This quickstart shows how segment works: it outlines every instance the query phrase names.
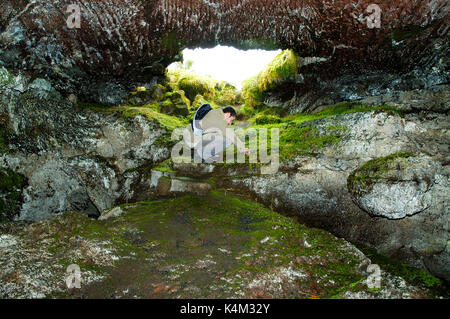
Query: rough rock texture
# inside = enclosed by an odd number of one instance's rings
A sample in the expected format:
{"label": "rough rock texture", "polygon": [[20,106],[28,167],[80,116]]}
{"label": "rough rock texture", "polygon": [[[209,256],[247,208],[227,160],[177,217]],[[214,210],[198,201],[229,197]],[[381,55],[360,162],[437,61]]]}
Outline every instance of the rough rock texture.
{"label": "rough rock texture", "polygon": [[[323,228],[340,237],[375,248],[382,253],[418,267],[425,267],[441,278],[450,279],[449,266],[450,262],[449,247],[449,175],[448,161],[449,121],[448,116],[429,116],[428,120],[411,115],[406,118],[383,112],[368,112],[336,116],[308,123],[318,130],[324,130],[331,124],[339,124],[348,128],[338,144],[321,149],[315,156],[301,156],[282,164],[277,174],[256,176],[250,172],[239,171],[239,178],[233,178],[233,170],[228,171],[229,179],[218,179],[219,183],[254,193],[273,209],[296,216],[299,220],[315,227]],[[353,187],[354,195],[347,189],[347,180],[351,174],[370,159],[378,158],[400,152],[410,152],[418,155],[406,160],[405,166],[394,165],[373,182],[373,186],[366,194]],[[356,178],[355,183],[369,181]],[[206,174],[213,175],[210,170],[204,168]]]}
{"label": "rough rock texture", "polygon": [[[417,65],[417,76],[426,68],[427,74],[448,55],[448,19],[450,7],[447,0],[383,0],[377,2],[381,10],[381,28],[369,28],[367,21],[373,12],[366,11],[371,1],[293,0],[268,0],[252,1],[228,0],[206,1],[161,0],[155,1],[133,0],[4,0],[0,6],[0,61],[11,68],[32,70],[57,81],[57,88],[67,91],[79,91],[101,102],[114,104],[123,99],[130,81],[148,81],[164,71],[164,66],[175,59],[183,47],[208,46],[219,44],[230,44],[245,48],[254,47],[273,47],[292,48],[303,57],[314,57],[308,61],[323,61],[318,67],[314,62],[301,72],[319,74],[326,78],[347,71],[354,75],[365,71],[384,70],[395,73],[401,70],[412,70]],[[81,28],[69,29],[67,22],[71,13],[66,12],[69,4],[79,5],[81,10]]]}
{"label": "rough rock texture", "polygon": [[[296,83],[267,95],[268,104],[285,107],[292,113],[318,111],[322,106],[344,100],[360,100],[370,104],[390,104],[410,113],[403,117],[385,112],[358,113],[315,121],[311,124],[317,132],[325,132],[330,124],[348,127],[338,143],[324,148],[310,156],[300,156],[282,164],[279,173],[269,176],[242,176],[217,181],[228,186],[253,193],[275,209],[296,215],[299,220],[328,230],[355,243],[362,243],[414,266],[424,267],[434,274],[449,281],[450,248],[449,241],[449,117],[449,2],[445,0],[380,0],[381,28],[368,28],[366,8],[372,1],[302,0],[261,1],[219,0],[158,0],[154,1],[134,0],[5,0],[0,3],[0,67],[0,75],[0,172],[2,177],[23,176],[24,182],[1,185],[0,200],[21,207],[15,219],[38,220],[71,210],[80,210],[94,217],[119,203],[146,199],[153,190],[165,195],[189,189],[190,181],[154,177],[142,168],[168,158],[170,152],[160,139],[167,139],[167,131],[157,120],[152,121],[143,116],[124,118],[80,109],[75,101],[88,99],[104,104],[116,105],[129,97],[130,90],[139,86],[154,87],[168,63],[178,59],[181,48],[230,44],[243,48],[292,48],[299,56],[299,77]],[[279,291],[274,283],[287,280],[287,287],[297,288],[293,283],[302,276],[287,264],[247,284],[258,289],[267,282],[269,295],[290,297],[289,292]],[[395,159],[384,169],[362,174],[368,161],[401,152],[414,154],[405,160]],[[79,4],[81,9],[81,29],[68,29],[66,8],[70,4]],[[38,286],[55,274],[38,266],[28,270],[40,276],[34,285]],[[197,269],[202,273],[216,261],[208,257],[181,271]],[[221,166],[221,174],[254,174],[254,171]],[[22,247],[18,238],[3,235],[1,245]],[[26,276],[21,279],[12,272],[5,275],[8,282],[30,283]],[[167,108],[170,114],[187,114],[188,103],[179,110]],[[205,296],[200,288],[188,285],[192,296]],[[179,227],[190,223],[184,215],[175,217]],[[86,242],[90,248],[101,252],[101,242]],[[214,176],[217,167],[205,166],[203,172]],[[139,243],[142,239],[131,230],[126,235]],[[172,293],[171,289],[155,284],[154,290]],[[25,285],[20,288],[34,296],[34,288]],[[77,252],[86,263],[92,256]],[[124,273],[129,274],[130,264],[124,264]],[[137,96],[141,105],[149,97]],[[17,296],[10,290],[2,290],[3,294]],[[315,264],[314,258],[298,263]],[[73,245],[85,245],[75,237]],[[15,258],[5,269],[13,269]],[[203,191],[209,191],[209,184],[205,183]],[[7,252],[21,254],[22,249]]]}
{"label": "rough rock texture", "polygon": [[[140,188],[140,196],[145,193],[145,188],[150,186],[150,181],[137,168],[157,162],[168,157],[170,153],[168,148],[155,143],[158,139],[167,135],[166,129],[162,128],[157,121],[150,121],[141,116],[126,119],[111,115],[106,116],[99,113],[84,111],[59,94],[48,81],[41,79],[30,80],[26,75],[13,76],[9,74],[9,82],[3,85],[0,106],[0,114],[3,119],[7,137],[5,151],[0,154],[0,168],[4,170],[9,169],[24,176],[27,183],[23,190],[23,199],[18,219],[38,220],[71,210],[81,210],[93,216],[99,215],[103,210],[119,202],[135,199],[134,189]],[[2,69],[3,74],[8,74],[6,70]]]}
{"label": "rough rock texture", "polygon": [[[419,213],[429,208],[438,204],[443,204],[449,201],[449,195],[446,191],[450,188],[448,181],[449,171],[439,163],[426,156],[420,157],[411,157],[408,154],[391,159],[387,157],[376,160],[375,161],[382,162],[374,167],[369,168],[369,172],[364,170],[374,162],[370,161],[350,175],[348,185],[351,192],[354,196],[359,206],[366,211],[376,216],[380,216],[392,219],[399,219]],[[445,207],[441,207],[440,210],[444,211]]]}
{"label": "rough rock texture", "polygon": [[[124,205],[104,214],[110,219],[92,220],[76,212],[55,217],[47,221],[28,224],[13,224],[0,226],[0,298],[240,298],[425,298],[431,295],[428,289],[406,283],[403,278],[381,271],[380,289],[369,289],[371,260],[353,245],[322,230],[309,228],[271,211],[257,203],[218,192],[213,192],[205,197],[186,195],[175,199],[150,201]],[[66,285],[68,275],[66,270],[71,264],[78,265],[80,272],[80,289],[68,289]]]}

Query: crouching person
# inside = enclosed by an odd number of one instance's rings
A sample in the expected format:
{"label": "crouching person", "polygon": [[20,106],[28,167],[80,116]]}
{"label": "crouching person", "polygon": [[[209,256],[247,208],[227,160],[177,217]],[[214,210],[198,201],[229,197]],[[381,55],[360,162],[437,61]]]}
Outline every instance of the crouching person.
{"label": "crouching person", "polygon": [[235,143],[239,152],[249,155],[249,149],[245,148],[245,144],[235,135],[233,130],[227,130],[227,126],[230,126],[236,118],[236,112],[232,107],[228,107],[216,109],[212,109],[208,104],[203,104],[197,111],[192,122],[186,128],[183,133],[183,142],[191,149],[194,162],[204,162],[209,163],[222,161],[223,157],[223,151]]}

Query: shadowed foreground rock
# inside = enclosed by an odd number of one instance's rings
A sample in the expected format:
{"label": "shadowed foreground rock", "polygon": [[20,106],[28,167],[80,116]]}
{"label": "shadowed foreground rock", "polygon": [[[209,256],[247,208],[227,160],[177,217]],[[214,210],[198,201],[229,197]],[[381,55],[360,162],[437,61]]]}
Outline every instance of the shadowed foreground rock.
{"label": "shadowed foreground rock", "polygon": [[[371,261],[351,244],[322,230],[307,228],[275,213],[256,203],[219,192],[212,192],[205,197],[189,196],[120,206],[121,213],[104,220],[94,221],[78,213],[71,213],[43,222],[23,225],[13,224],[2,225],[0,232],[0,298],[80,297],[85,298],[313,298],[321,297],[382,298],[405,298],[426,297],[429,292],[425,289],[409,285],[401,278],[382,272],[381,290],[369,289],[367,283],[369,275],[366,271]],[[66,268],[72,264],[79,265],[81,272],[81,289],[66,289]]]}

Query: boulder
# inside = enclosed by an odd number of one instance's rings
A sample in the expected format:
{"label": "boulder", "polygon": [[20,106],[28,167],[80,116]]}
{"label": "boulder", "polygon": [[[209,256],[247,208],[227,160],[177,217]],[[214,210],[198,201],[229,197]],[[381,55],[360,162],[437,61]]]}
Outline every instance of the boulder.
{"label": "boulder", "polygon": [[[397,153],[386,157],[381,157],[368,162],[353,172],[348,179],[348,187],[358,205],[363,209],[371,214],[391,219],[399,219],[419,213],[445,200],[442,196],[442,190],[449,187],[446,169],[439,163],[426,156],[414,157],[407,153]],[[436,184],[437,192],[433,189]]]}
{"label": "boulder", "polygon": [[188,116],[190,112],[190,101],[186,97],[183,91],[175,91],[173,92],[168,92],[165,96],[166,99],[161,103],[160,111],[166,114],[181,116]]}

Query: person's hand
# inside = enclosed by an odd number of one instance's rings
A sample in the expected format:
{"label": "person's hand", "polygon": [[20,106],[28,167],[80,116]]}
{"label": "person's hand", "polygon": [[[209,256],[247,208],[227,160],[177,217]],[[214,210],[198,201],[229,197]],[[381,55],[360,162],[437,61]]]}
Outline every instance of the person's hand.
{"label": "person's hand", "polygon": [[244,151],[246,155],[250,155],[250,150],[247,148],[245,148]]}

